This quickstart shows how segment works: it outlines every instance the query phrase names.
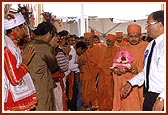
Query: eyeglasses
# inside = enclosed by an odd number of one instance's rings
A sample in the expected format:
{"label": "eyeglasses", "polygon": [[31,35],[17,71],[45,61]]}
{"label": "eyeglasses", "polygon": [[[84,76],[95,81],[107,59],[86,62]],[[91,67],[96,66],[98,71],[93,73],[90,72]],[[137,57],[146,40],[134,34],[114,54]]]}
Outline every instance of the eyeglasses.
{"label": "eyeglasses", "polygon": [[159,22],[152,22],[150,23],[146,23],[146,26],[153,25]]}

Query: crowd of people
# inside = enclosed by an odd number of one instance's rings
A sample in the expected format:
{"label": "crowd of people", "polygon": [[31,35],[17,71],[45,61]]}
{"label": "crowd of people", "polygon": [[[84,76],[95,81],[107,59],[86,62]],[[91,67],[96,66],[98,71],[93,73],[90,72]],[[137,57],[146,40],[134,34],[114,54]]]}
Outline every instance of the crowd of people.
{"label": "crowd of people", "polygon": [[[18,43],[22,39],[24,39],[25,33],[27,33],[25,21],[24,17],[20,12],[11,14],[5,13],[4,24],[5,33],[4,40],[4,97],[4,110],[7,111],[82,111],[164,111],[165,89],[165,74],[164,67],[165,62],[164,35],[164,12],[161,10],[150,14],[147,20],[146,30],[149,37],[153,38],[151,42],[142,40],[141,26],[135,23],[132,23],[127,26],[127,38],[123,38],[123,31],[118,31],[114,34],[110,33],[105,36],[106,40],[101,42],[99,34],[93,31],[84,33],[84,35],[80,37],[65,30],[58,32],[54,25],[49,22],[42,22],[33,30],[31,30],[33,37],[20,46]],[[152,46],[153,42],[157,42],[154,48],[150,66],[148,66],[149,58],[151,54]]]}

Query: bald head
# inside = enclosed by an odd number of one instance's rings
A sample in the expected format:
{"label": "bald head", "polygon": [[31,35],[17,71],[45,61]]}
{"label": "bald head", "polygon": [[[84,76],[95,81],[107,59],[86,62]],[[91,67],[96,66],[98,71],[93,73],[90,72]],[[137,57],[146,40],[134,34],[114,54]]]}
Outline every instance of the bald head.
{"label": "bald head", "polygon": [[127,30],[128,35],[130,33],[136,33],[141,34],[141,26],[140,26],[137,24],[133,24],[135,23],[128,25]]}

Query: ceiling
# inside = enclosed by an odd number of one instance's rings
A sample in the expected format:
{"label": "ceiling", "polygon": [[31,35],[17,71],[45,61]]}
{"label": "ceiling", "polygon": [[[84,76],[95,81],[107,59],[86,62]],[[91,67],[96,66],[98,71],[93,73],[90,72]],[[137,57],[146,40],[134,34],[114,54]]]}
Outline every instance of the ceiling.
{"label": "ceiling", "polygon": [[44,11],[51,12],[59,18],[60,17],[69,17],[67,16],[74,17],[79,17],[79,19],[82,15],[83,17],[94,16],[98,18],[112,18],[115,20],[121,21],[136,20],[146,19],[148,15],[152,12],[157,10],[161,10],[161,5],[166,3],[156,2],[119,2],[121,3],[115,2],[91,2],[87,3],[79,2],[74,3],[66,2],[63,3],[59,2],[55,2],[51,3],[49,2],[44,4],[43,5]]}

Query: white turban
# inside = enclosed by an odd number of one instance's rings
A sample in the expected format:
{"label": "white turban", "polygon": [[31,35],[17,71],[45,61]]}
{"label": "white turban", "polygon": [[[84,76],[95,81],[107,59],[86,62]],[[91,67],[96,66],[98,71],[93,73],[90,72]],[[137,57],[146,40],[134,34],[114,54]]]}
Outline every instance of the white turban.
{"label": "white turban", "polygon": [[5,18],[4,21],[4,26],[5,30],[8,30],[18,26],[25,23],[25,20],[22,14],[20,12],[18,13],[12,15],[14,15],[14,19],[11,19],[9,20]]}

